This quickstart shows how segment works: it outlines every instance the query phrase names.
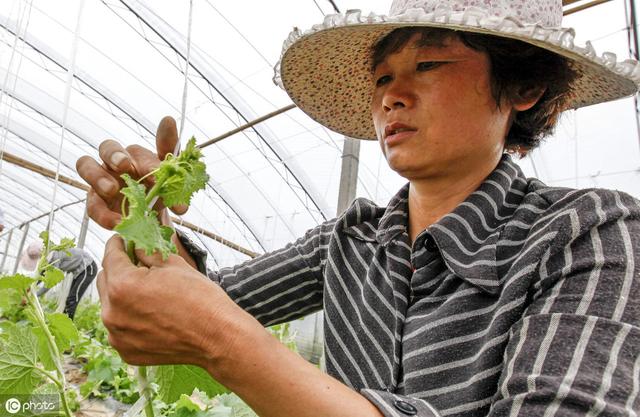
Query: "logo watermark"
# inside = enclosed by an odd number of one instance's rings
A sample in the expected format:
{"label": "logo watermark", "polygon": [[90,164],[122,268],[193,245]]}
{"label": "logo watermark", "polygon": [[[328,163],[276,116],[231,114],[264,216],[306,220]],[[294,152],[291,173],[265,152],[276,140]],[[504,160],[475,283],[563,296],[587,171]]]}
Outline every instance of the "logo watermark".
{"label": "logo watermark", "polygon": [[19,412],[21,409],[21,403],[18,399],[14,398],[9,398],[5,403],[5,408],[7,412],[11,414],[15,414]]}
{"label": "logo watermark", "polygon": [[19,416],[19,417],[28,416],[37,416],[47,414],[56,414],[60,409],[60,403],[58,394],[36,394],[32,395],[8,395],[0,396],[0,404],[4,405],[0,409],[0,417]]}

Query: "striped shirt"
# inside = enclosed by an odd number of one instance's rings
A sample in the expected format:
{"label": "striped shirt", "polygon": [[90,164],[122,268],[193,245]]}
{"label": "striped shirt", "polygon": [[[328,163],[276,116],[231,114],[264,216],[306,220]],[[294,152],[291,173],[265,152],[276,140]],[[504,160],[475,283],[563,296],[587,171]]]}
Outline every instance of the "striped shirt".
{"label": "striped shirt", "polygon": [[412,245],[407,232],[408,185],[402,189],[385,208],[363,199],[356,200],[344,214],[307,232],[302,238],[280,250],[231,268],[208,273],[237,303],[266,326],[291,320],[324,308],[326,371],[367,397],[386,416],[619,416],[637,416],[640,405],[640,203],[624,193],[598,189],[580,190],[549,187],[535,179],[527,179],[507,155],[492,174],[457,208],[418,235]]}

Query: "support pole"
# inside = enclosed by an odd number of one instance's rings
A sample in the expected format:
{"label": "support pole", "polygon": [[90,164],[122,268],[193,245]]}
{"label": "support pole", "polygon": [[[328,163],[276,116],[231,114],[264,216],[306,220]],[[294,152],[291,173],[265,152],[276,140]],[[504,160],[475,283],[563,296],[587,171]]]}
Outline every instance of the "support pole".
{"label": "support pole", "polygon": [[[572,8],[566,9],[565,9],[563,13],[564,15],[565,16],[585,10],[590,8],[607,2],[612,1],[613,0],[594,0],[589,2]],[[575,3],[575,1],[571,1],[569,2],[564,2],[567,4]]]}
{"label": "support pole", "polygon": [[13,228],[9,233],[7,237],[7,240],[5,246],[4,252],[1,263],[0,264],[0,273],[4,273],[4,268],[8,254],[8,252],[12,238],[13,232]]}
{"label": "support pole", "polygon": [[[637,17],[635,4],[635,0],[625,1],[625,11],[627,16],[628,30],[628,36],[629,50],[632,58],[638,60],[640,51],[637,27]],[[634,94],[634,99],[635,113],[637,138],[640,147],[640,103],[638,98],[638,94]]]}
{"label": "support pole", "polygon": [[85,208],[80,230],[76,246],[81,249],[84,248],[86,236],[87,234],[89,223],[89,217],[88,215],[86,203],[85,204]]}
{"label": "support pole", "polygon": [[345,137],[342,158],[342,166],[337,211],[337,215],[340,215],[343,211],[347,209],[356,196],[360,146],[360,140]]}
{"label": "support pole", "polygon": [[256,125],[262,122],[294,108],[297,106],[294,103],[267,114],[254,120],[240,126],[217,137],[209,140],[196,146],[199,148],[202,149],[220,141],[233,135]]}
{"label": "support pole", "polygon": [[30,223],[26,223],[23,227],[23,234],[17,251],[16,258],[13,269],[12,274],[16,273],[18,268],[22,252],[23,252],[25,242],[29,231],[30,225]]}
{"label": "support pole", "polygon": [[[337,211],[338,216],[347,209],[356,196],[360,148],[361,140],[345,137],[343,148],[341,174]],[[314,329],[312,347],[310,358],[311,362],[319,364],[321,369],[325,370],[325,357],[323,351],[323,345],[324,341],[323,334],[323,322],[324,318],[322,312],[318,312],[315,316],[314,321]]]}
{"label": "support pole", "polygon": [[[251,257],[256,257],[258,254],[213,233],[205,230],[191,223],[172,217],[172,221],[185,227],[195,232],[206,236],[213,239],[234,250],[238,251]],[[8,162],[49,178],[55,178],[55,172],[13,155],[5,151],[3,154],[3,159]],[[87,185],[59,174],[59,181],[85,191],[90,190]],[[61,206],[56,210],[85,200],[84,199]],[[36,218],[29,220],[32,221],[40,218],[50,213],[46,213]]]}

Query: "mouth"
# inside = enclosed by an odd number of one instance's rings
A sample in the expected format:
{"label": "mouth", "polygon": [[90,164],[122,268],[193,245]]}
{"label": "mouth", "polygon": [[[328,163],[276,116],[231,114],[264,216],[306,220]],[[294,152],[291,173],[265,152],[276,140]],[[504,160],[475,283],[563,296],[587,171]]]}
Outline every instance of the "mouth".
{"label": "mouth", "polygon": [[[416,132],[417,129],[401,123],[396,122],[388,125],[385,127],[384,136],[385,139],[390,139],[391,137],[398,136],[402,133],[407,132]],[[406,135],[401,135],[404,136]]]}

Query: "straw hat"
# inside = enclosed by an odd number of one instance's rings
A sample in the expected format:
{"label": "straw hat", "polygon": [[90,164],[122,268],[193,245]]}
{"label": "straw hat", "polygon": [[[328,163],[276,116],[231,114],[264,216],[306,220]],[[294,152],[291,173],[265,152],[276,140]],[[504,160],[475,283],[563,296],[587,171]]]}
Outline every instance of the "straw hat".
{"label": "straw hat", "polygon": [[411,26],[440,28],[494,35],[520,40],[559,54],[569,59],[578,76],[571,87],[569,108],[577,108],[620,98],[634,94],[640,84],[640,67],[635,60],[617,61],[615,54],[606,52],[599,57],[589,42],[584,46],[574,45],[574,29],[560,27],[563,14],[561,0],[394,0],[388,16],[374,14],[364,15],[358,9],[327,16],[323,22],[304,32],[294,29],[284,44],[281,58],[276,66],[274,82],[284,88],[298,107],[316,121],[337,132],[353,138],[376,139],[370,111],[371,90],[370,49],[377,41],[397,28]]}

